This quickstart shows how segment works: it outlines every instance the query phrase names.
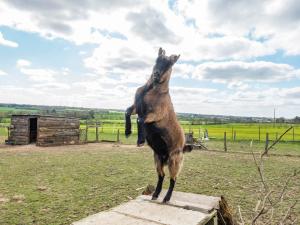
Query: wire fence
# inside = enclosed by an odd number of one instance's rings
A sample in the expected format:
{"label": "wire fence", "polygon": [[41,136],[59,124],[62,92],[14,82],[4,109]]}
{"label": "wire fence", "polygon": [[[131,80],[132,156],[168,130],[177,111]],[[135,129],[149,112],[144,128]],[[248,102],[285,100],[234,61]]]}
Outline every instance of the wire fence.
{"label": "wire fence", "polygon": [[[294,127],[283,137],[281,141],[288,142],[300,142],[300,125],[279,125],[274,127],[267,125],[255,125],[251,124],[249,125],[241,124],[243,125],[236,124],[231,126],[227,124],[227,125],[206,125],[201,126],[197,125],[182,125],[183,129],[185,133],[193,133],[194,138],[202,139],[219,140],[224,140],[224,132],[226,132],[226,139],[229,141],[251,141],[265,142],[267,134],[268,136],[268,140],[273,141],[277,140],[280,135],[284,132],[291,126]],[[81,129],[85,131],[88,126],[87,133],[87,139],[85,135],[82,137],[89,141],[97,141],[106,140],[111,141],[115,140],[116,141],[119,136],[119,141],[124,142],[126,138],[124,134],[125,132],[125,127],[124,123],[110,123],[101,122],[97,123],[89,123],[81,125]],[[137,136],[137,127],[136,123],[132,123],[132,136]]]}
{"label": "wire fence", "polygon": [[[200,125],[182,124],[185,133],[192,133],[194,138],[198,140],[210,140],[205,142],[210,148],[217,149],[224,149],[224,136],[226,133],[226,147],[228,150],[235,149],[241,149],[249,147],[251,141],[252,145],[257,145],[257,149],[262,149],[268,136],[268,142],[275,141],[288,127],[293,126],[293,128],[282,138],[281,142],[290,143],[294,143],[298,148],[300,143],[300,125],[282,124],[261,124],[255,123],[257,124],[224,124]],[[103,121],[81,121],[80,130],[80,138],[81,142],[100,142],[104,141],[109,142],[119,142],[125,144],[136,144],[137,140],[137,125],[134,120],[132,124],[132,135],[128,138],[125,137],[125,123],[120,121],[115,123],[112,121],[107,122]],[[0,144],[3,144],[8,137],[8,128],[9,124],[0,124]]]}

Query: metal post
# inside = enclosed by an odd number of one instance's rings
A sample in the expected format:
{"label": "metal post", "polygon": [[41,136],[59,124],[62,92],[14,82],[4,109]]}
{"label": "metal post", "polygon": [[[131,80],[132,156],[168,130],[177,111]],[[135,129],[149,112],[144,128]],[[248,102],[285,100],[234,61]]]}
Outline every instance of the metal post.
{"label": "metal post", "polygon": [[259,143],[261,139],[261,130],[259,125],[258,135],[259,139]]}
{"label": "metal post", "polygon": [[269,142],[269,133],[266,133],[266,139],[265,146],[265,150],[269,149],[268,148]]}
{"label": "metal post", "polygon": [[293,143],[295,141],[295,137],[294,126],[293,128],[293,133],[292,131],[293,139]]}
{"label": "metal post", "polygon": [[96,141],[99,142],[99,136],[98,125],[98,121],[96,121]]}
{"label": "metal post", "polygon": [[7,137],[8,135],[7,140],[9,140],[10,136],[10,128],[11,127],[7,126]]}
{"label": "metal post", "polygon": [[226,136],[226,132],[224,132],[224,151],[227,152],[227,143]]}
{"label": "metal post", "polygon": [[234,131],[234,143],[236,140],[236,131]]}
{"label": "metal post", "polygon": [[117,133],[117,143],[120,143],[120,132],[118,128]]}
{"label": "metal post", "polygon": [[88,123],[86,119],[86,129],[85,138],[85,142],[89,141],[88,140]]}

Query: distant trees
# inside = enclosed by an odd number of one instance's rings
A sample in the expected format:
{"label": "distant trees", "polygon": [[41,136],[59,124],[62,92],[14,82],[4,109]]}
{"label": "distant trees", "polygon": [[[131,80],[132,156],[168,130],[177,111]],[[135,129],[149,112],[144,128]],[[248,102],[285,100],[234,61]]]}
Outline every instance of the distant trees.
{"label": "distant trees", "polygon": [[285,123],[286,121],[284,117],[281,117],[276,119],[276,123]]}
{"label": "distant trees", "polygon": [[95,114],[94,110],[89,110],[88,114],[89,114],[90,119],[94,119],[95,118]]}
{"label": "distant trees", "polygon": [[298,116],[297,116],[291,121],[294,123],[300,123],[300,117]]}

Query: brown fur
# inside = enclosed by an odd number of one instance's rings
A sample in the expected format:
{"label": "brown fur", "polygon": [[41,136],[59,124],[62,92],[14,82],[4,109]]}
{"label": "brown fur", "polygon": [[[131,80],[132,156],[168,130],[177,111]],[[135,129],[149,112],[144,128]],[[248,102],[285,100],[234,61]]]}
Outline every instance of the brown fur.
{"label": "brown fur", "polygon": [[[165,56],[165,52],[160,48],[157,61],[150,78],[145,85],[137,89],[134,104],[128,108],[126,117],[137,113],[139,117],[143,119],[146,132],[146,139],[154,151],[154,159],[159,179],[156,190],[153,196],[153,200],[157,198],[160,192],[163,179],[165,175],[164,171],[164,167],[167,163],[171,179],[169,190],[163,202],[169,201],[178,175],[181,169],[183,162],[183,151],[191,151],[191,147],[185,146],[185,138],[183,130],[178,121],[175,113],[169,92],[169,82],[172,71],[172,67],[180,57],[175,55]],[[165,71],[159,65],[168,65]],[[159,57],[164,59],[163,63],[159,64]]]}

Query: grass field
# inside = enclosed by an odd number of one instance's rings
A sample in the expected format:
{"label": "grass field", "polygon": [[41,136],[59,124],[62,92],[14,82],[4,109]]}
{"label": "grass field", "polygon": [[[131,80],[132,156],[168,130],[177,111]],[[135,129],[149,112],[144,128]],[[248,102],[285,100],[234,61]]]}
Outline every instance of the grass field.
{"label": "grass field", "polygon": [[[141,190],[136,191],[136,189],[156,182],[156,175],[153,164],[152,152],[146,147],[138,149],[130,145],[123,145],[119,147],[114,147],[110,144],[89,144],[87,145],[39,148],[32,145],[26,146],[0,148],[0,212],[1,224],[69,224],[86,216],[109,208],[117,205],[141,194]],[[184,166],[177,183],[176,190],[217,196],[225,195],[236,214],[239,204],[246,221],[251,217],[259,195],[260,184],[258,180],[258,174],[254,166],[252,156],[247,154],[229,154],[218,152],[194,151],[186,155]],[[265,162],[265,175],[276,195],[281,188],[286,177],[295,169],[299,169],[300,157],[270,156]],[[286,197],[287,201],[282,202],[274,213],[274,222],[278,221],[281,214],[287,209],[287,205],[291,203],[289,199],[299,199],[300,193],[300,181],[299,176],[290,182]],[[298,203],[294,211],[300,222],[300,207]],[[167,188],[168,182],[166,182],[164,188]]]}
{"label": "grass field", "polygon": [[[226,132],[228,140],[234,140],[234,132],[236,136],[235,140],[259,140],[264,141],[266,136],[267,131],[269,134],[269,139],[274,140],[282,134],[286,130],[291,126],[294,126],[294,129],[290,130],[282,139],[284,141],[300,141],[300,125],[276,124],[274,128],[272,124],[260,124],[256,123],[252,124],[239,124],[233,123],[227,124],[205,125],[189,125],[184,123],[182,126],[185,132],[193,132],[195,137],[203,137],[205,129],[207,130],[210,138],[220,140],[224,138],[224,132]],[[124,123],[110,123],[103,123],[101,130],[103,133],[110,134],[116,134],[118,129],[122,135],[124,132]],[[91,138],[95,137],[95,128],[89,129],[89,134]],[[134,135],[137,131],[135,122],[132,124],[133,130]],[[86,125],[81,125],[81,128],[84,129]],[[258,134],[260,129],[260,135]]]}
{"label": "grass field", "polygon": [[[193,132],[195,137],[203,137],[205,129],[207,130],[210,138],[212,139],[223,140],[225,131],[227,134],[227,140],[234,140],[234,131],[236,134],[235,140],[253,140],[257,141],[259,140],[264,141],[266,136],[267,131],[269,134],[269,139],[274,140],[287,130],[291,125],[285,124],[278,124],[274,127],[269,124],[237,124],[232,123],[232,124],[203,125],[191,125],[181,124],[185,132]],[[104,134],[111,134],[112,136],[116,136],[118,129],[120,132],[120,134],[124,134],[124,123],[103,123],[101,128],[99,128],[99,131]],[[300,125],[293,125],[295,130],[291,130],[281,139],[284,141],[300,141]],[[96,128],[89,128],[89,140],[95,140],[95,136]],[[137,130],[135,122],[132,124],[133,130],[133,134],[136,134]],[[81,129],[85,129],[85,125],[81,125]],[[260,135],[258,134],[260,129]]]}

